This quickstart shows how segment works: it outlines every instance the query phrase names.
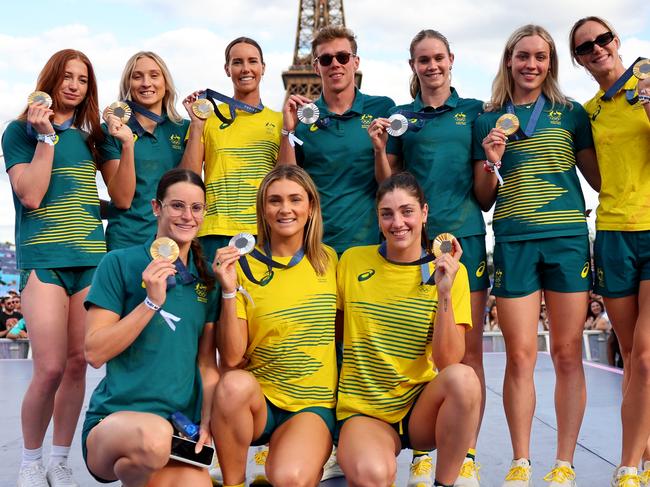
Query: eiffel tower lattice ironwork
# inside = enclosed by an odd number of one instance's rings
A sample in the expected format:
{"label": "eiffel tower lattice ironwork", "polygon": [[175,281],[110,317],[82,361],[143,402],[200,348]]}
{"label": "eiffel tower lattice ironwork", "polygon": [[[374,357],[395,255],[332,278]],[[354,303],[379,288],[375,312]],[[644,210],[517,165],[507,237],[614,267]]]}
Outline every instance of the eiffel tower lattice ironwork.
{"label": "eiffel tower lattice ironwork", "polygon": [[[300,0],[293,62],[289,69],[281,73],[287,97],[292,94],[299,94],[312,99],[319,98],[321,91],[321,80],[315,72],[312,65],[311,42],[316,32],[327,25],[338,25],[345,26],[345,19],[343,5],[343,0]],[[358,87],[361,83],[361,72],[356,72],[355,81]]]}

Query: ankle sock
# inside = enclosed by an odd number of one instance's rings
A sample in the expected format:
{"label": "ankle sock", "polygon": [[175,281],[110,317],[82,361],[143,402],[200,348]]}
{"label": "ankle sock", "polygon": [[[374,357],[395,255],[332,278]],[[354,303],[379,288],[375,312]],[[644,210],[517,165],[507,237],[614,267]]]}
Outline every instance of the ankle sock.
{"label": "ankle sock", "polygon": [[23,446],[22,454],[21,469],[26,467],[33,463],[42,463],[42,447],[34,449],[28,449]]}
{"label": "ankle sock", "polygon": [[71,448],[70,446],[64,446],[52,445],[49,461],[48,465],[51,466],[59,464],[67,465],[68,456]]}

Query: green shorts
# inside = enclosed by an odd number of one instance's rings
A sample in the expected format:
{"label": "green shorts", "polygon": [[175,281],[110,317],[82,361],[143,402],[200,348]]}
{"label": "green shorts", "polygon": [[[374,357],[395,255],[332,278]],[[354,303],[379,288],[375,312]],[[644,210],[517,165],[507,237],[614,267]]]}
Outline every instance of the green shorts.
{"label": "green shorts", "polygon": [[495,273],[492,294],[496,296],[512,298],[525,296],[541,289],[566,293],[586,291],[591,290],[592,280],[588,235],[559,237],[526,241],[496,243],[494,251],[494,265]]}
{"label": "green shorts", "polygon": [[82,429],[81,439],[82,453],[83,459],[85,464],[88,471],[94,479],[101,483],[111,483],[117,481],[117,479],[111,480],[104,479],[95,475],[88,466],[87,461],[87,445],[86,447],[87,438],[90,432],[95,426],[101,422],[103,418],[94,416],[86,415]]}
{"label": "green shorts", "polygon": [[32,269],[21,269],[20,277],[19,289],[21,293],[27,284],[31,271],[34,271],[39,280],[44,283],[57,285],[65,290],[68,296],[72,296],[78,292],[90,286],[96,267],[68,267],[66,268],[58,268],[48,269],[44,268]]}
{"label": "green shorts", "polygon": [[266,398],[267,420],[264,430],[260,436],[251,443],[252,446],[264,445],[268,443],[274,431],[284,423],[296,415],[301,413],[310,412],[319,416],[325,423],[332,437],[336,428],[335,409],[315,406],[313,407],[307,407],[297,411],[293,412],[281,409],[273,404]]}
{"label": "green shorts", "polygon": [[464,264],[468,272],[469,283],[471,292],[488,289],[490,284],[487,266],[487,258],[485,240],[485,235],[477,235],[475,236],[461,237],[457,239],[459,242],[463,251],[460,261]]}
{"label": "green shorts", "polygon": [[202,247],[204,255],[204,259],[211,263],[213,262],[215,256],[218,249],[228,246],[230,240],[233,236],[219,235],[208,235],[199,237],[199,241]]}
{"label": "green shorts", "polygon": [[640,281],[650,280],[650,231],[625,232],[621,231],[597,231],[594,247],[595,279],[595,290],[597,294],[614,298],[638,294]]}

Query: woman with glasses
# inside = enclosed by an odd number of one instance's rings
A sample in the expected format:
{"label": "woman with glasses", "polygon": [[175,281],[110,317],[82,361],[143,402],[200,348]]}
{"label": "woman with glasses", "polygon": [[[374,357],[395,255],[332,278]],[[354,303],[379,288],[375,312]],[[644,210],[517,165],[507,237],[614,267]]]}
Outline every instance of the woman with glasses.
{"label": "woman with glasses", "polygon": [[[599,85],[599,91],[585,105],[591,124],[602,179],[596,225],[597,233],[594,247],[596,274],[595,291],[604,297],[606,308],[619,341],[624,361],[623,401],[622,406],[623,441],[621,461],[612,481],[612,486],[625,487],[638,485],[637,468],[640,461],[644,460],[643,482],[650,482],[650,450],[648,446],[650,427],[650,254],[645,243],[650,241],[650,190],[646,182],[650,180],[650,78],[640,79],[623,62],[619,54],[620,40],[612,26],[602,18],[591,16],[579,20],[573,26],[570,35],[570,44],[573,60],[586,69]],[[650,64],[645,64],[645,73],[650,73]],[[637,74],[643,77],[643,67]]]}
{"label": "woman with glasses", "polygon": [[104,127],[108,137],[100,147],[100,154],[105,161],[104,170],[108,178],[107,187],[111,200],[109,205],[106,238],[109,251],[145,242],[156,231],[156,220],[151,211],[150,201],[154,197],[157,184],[163,174],[179,164],[183,155],[189,122],[181,117],[175,109],[176,93],[171,74],[164,61],[155,53],[142,51],[135,54],[128,60],[122,74],[120,85],[119,100],[128,102],[131,108],[131,115],[128,121],[124,122],[109,110],[104,112],[106,123]]}
{"label": "woman with glasses", "polygon": [[225,50],[225,72],[232,82],[234,94],[230,97],[223,96],[224,103],[217,105],[219,113],[211,115],[205,120],[196,116],[191,106],[198,98],[201,92],[194,92],[182,101],[190,116],[190,133],[182,165],[198,174],[205,174],[208,208],[205,221],[198,234],[207,257],[212,261],[217,249],[227,246],[231,237],[241,232],[256,234],[256,216],[255,199],[258,186],[263,178],[274,166],[277,159],[283,115],[263,105],[260,92],[260,86],[265,70],[265,64],[261,47],[255,40],[247,37],[240,37],[230,42]]}
{"label": "woman with glasses", "polygon": [[475,191],[479,202],[485,210],[496,201],[493,222],[495,236],[493,293],[499,310],[499,322],[506,344],[506,363],[503,400],[513,448],[513,461],[502,487],[526,487],[531,485],[530,440],[535,403],[534,371],[537,353],[537,336],[542,292],[547,306],[551,339],[551,355],[556,372],[555,407],[558,429],[555,463],[545,479],[554,487],[575,487],[575,474],[572,462],[585,407],[586,393],[582,356],[582,336],[591,280],[589,245],[584,203],[576,165],[594,189],[599,189],[600,181],[588,118],[583,108],[566,97],[559,89],[557,49],[549,33],[540,26],[526,25],[516,30],[507,41],[493,86],[491,100],[485,113],[477,120],[473,137],[475,165]]}
{"label": "woman with glasses", "polygon": [[[207,470],[169,459],[173,429],[168,416],[179,411],[201,427],[197,448],[208,442],[210,434],[210,414],[214,388],[219,377],[215,356],[214,322],[216,318],[217,299],[214,278],[202,256],[201,246],[195,238],[205,213],[205,188],[201,178],[191,171],[175,168],[162,176],[151,204],[158,223],[156,232],[145,243],[109,252],[98,267],[92,286],[85,303],[88,309],[85,353],[89,363],[96,368],[106,364],[106,374],[91,396],[82,432],[82,452],[89,471],[98,482],[120,481],[126,486],[212,485]],[[174,262],[156,254],[154,238],[172,239],[178,247],[178,259]]]}

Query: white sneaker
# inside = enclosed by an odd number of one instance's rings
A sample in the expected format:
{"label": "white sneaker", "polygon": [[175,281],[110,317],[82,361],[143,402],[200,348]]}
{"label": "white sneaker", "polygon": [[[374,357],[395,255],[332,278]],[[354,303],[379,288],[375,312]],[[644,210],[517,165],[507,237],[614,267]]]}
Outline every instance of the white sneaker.
{"label": "white sneaker", "polygon": [[253,459],[253,467],[251,470],[251,477],[252,479],[251,484],[269,484],[265,471],[265,466],[269,450],[268,444],[262,446],[256,447]]}
{"label": "white sneaker", "polygon": [[550,482],[549,487],[576,487],[577,485],[575,479],[575,472],[570,462],[556,460],[555,464],[551,470],[544,478],[545,481]]}
{"label": "white sneaker", "polygon": [[454,487],[481,487],[479,482],[480,478],[479,473],[480,466],[472,459],[466,457],[461,467],[460,473],[458,477],[454,483]]}
{"label": "white sneaker", "polygon": [[410,468],[409,478],[407,483],[407,487],[432,487],[433,483],[432,478],[433,463],[430,454],[426,454],[419,456],[413,458]]}
{"label": "white sneaker", "polygon": [[218,458],[215,454],[213,462],[209,470],[209,474],[213,485],[217,486],[219,485],[223,485],[223,475],[219,463]]}
{"label": "white sneaker", "polygon": [[49,465],[47,469],[46,477],[50,487],[79,487],[79,484],[74,479],[72,475],[72,469],[67,465],[62,463],[58,463],[53,465]]}
{"label": "white sneaker", "polygon": [[329,458],[323,467],[323,473],[321,481],[324,481],[333,478],[342,477],[344,476],[343,472],[337,462],[336,453],[336,446],[333,446],[332,451]]}
{"label": "white sneaker", "polygon": [[521,458],[512,461],[510,468],[501,487],[532,487],[531,475],[532,473],[530,462],[526,458]]}
{"label": "white sneaker", "polygon": [[650,460],[646,460],[643,464],[643,469],[640,475],[640,482],[642,486],[646,487],[650,487]]}
{"label": "white sneaker", "polygon": [[620,466],[614,473],[611,483],[611,487],[641,487],[640,478],[636,467],[630,467]]}
{"label": "white sneaker", "polygon": [[44,466],[38,462],[33,462],[19,471],[19,475],[17,483],[17,487],[49,487]]}

